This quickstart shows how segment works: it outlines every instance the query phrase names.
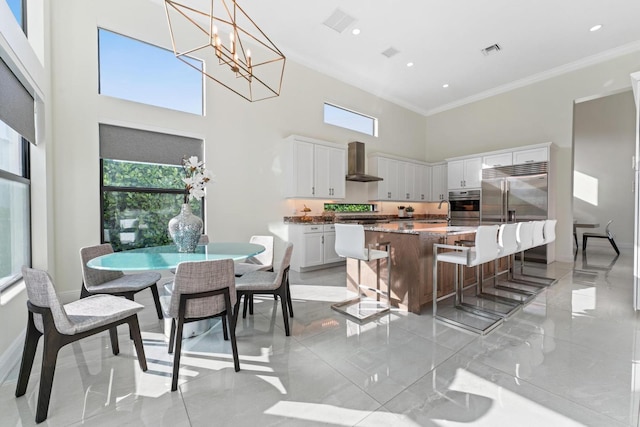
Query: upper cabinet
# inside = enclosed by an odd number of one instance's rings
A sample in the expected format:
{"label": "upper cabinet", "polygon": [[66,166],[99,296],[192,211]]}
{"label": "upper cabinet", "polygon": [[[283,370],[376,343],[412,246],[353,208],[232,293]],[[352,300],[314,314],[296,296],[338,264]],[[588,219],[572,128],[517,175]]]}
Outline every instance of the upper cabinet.
{"label": "upper cabinet", "polygon": [[294,135],[285,139],[285,180],[285,197],[294,198],[307,198],[340,199],[345,198],[346,148],[340,145]]}
{"label": "upper cabinet", "polygon": [[529,146],[532,147],[509,151],[503,151],[491,153],[486,153],[482,158],[482,168],[490,168],[541,162],[549,160],[549,144],[544,144],[541,146]]}
{"label": "upper cabinet", "polygon": [[487,155],[482,157],[482,168],[491,168],[496,167],[509,166],[513,164],[513,157],[511,152],[503,153],[491,155]]}
{"label": "upper cabinet", "polygon": [[448,189],[456,189],[481,188],[482,157],[477,157],[475,158],[471,158],[449,161],[447,166],[448,170]]}
{"label": "upper cabinet", "polygon": [[369,173],[383,178],[383,181],[369,182],[369,200],[403,201],[408,202],[429,201],[431,192],[430,181],[430,165],[416,161],[404,160],[378,155],[369,156]]}
{"label": "upper cabinet", "polygon": [[447,165],[445,162],[440,164],[436,164],[431,166],[431,191],[430,200],[435,201],[444,200],[448,200],[448,176]]}
{"label": "upper cabinet", "polygon": [[513,153],[513,164],[520,164],[540,162],[547,161],[549,160],[549,148],[545,146],[546,147],[542,147],[530,149],[515,151]]}

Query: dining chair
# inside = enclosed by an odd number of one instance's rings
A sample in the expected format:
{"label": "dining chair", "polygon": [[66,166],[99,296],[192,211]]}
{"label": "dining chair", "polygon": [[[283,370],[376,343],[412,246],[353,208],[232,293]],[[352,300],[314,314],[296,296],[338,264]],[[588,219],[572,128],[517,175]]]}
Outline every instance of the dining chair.
{"label": "dining chair", "polygon": [[586,250],[588,238],[606,238],[619,256],[620,252],[615,242],[613,233],[610,231],[610,227],[613,221],[614,220],[610,220],[607,224],[605,228],[605,233],[591,233],[587,232],[583,233],[583,252]]}
{"label": "dining chair", "polygon": [[177,390],[184,324],[224,316],[223,333],[227,340],[227,320],[230,326],[229,331],[235,372],[240,370],[235,334],[235,318],[233,314],[233,308],[236,301],[234,267],[232,259],[182,262],[178,265],[173,283],[173,289],[171,295],[162,297],[161,302],[163,310],[167,317],[172,319],[168,349],[169,353],[174,352],[171,392]]}
{"label": "dining chair", "polygon": [[236,305],[234,311],[234,315],[237,320],[239,305],[242,298],[251,298],[255,295],[273,295],[280,298],[281,302],[286,337],[290,335],[288,314],[292,303],[289,293],[289,273],[291,257],[293,250],[293,243],[287,243],[282,259],[277,272],[271,271],[255,271],[236,278],[235,284],[237,295]]}
{"label": "dining chair", "polygon": [[159,298],[157,283],[161,277],[160,273],[154,272],[145,272],[125,275],[122,271],[113,271],[99,270],[88,267],[87,264],[90,260],[100,256],[110,254],[114,252],[110,244],[107,243],[99,245],[80,248],[81,265],[83,280],[81,291],[81,298],[91,295],[100,294],[109,294],[119,296],[123,296],[130,300],[134,301],[134,294],[148,288],[151,290],[156,308],[156,312],[159,320],[163,318]]}
{"label": "dining chair", "polygon": [[[274,246],[274,236],[267,236],[255,235],[250,238],[250,243],[258,244],[264,246],[265,250],[259,254],[248,258],[243,262],[239,262],[235,264],[235,273],[236,277],[240,277],[243,275],[253,271],[273,271],[273,264],[274,254],[273,250]],[[247,307],[249,307],[249,313],[253,315],[253,298],[250,296],[244,299],[243,308],[243,318],[246,317]],[[293,311],[291,305],[289,308],[291,317],[293,317]]]}
{"label": "dining chair", "polygon": [[93,295],[64,305],[60,303],[50,276],[45,271],[23,267],[22,272],[27,292],[28,321],[24,348],[15,395],[19,397],[25,395],[40,336],[44,336],[44,343],[36,415],[36,423],[44,421],[47,417],[58,352],[65,345],[109,329],[113,355],[119,355],[119,347],[116,327],[125,323],[129,325],[130,334],[134,343],[141,371],[148,371],[137,315],[144,307],[138,303],[111,295]]}

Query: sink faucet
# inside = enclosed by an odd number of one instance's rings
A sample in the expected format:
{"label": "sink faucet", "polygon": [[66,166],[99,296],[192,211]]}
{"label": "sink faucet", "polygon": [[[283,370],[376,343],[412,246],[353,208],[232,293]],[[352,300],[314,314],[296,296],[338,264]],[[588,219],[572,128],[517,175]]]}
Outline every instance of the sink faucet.
{"label": "sink faucet", "polygon": [[447,225],[449,225],[450,219],[450,204],[448,200],[442,200],[439,202],[438,209],[441,209],[442,204],[445,202],[446,202],[448,207],[447,214]]}

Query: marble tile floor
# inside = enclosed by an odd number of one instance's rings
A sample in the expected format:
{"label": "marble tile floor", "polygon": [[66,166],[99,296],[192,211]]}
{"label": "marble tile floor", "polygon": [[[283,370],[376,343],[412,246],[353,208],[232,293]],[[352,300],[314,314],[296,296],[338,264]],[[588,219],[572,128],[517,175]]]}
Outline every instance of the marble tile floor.
{"label": "marble tile floor", "polygon": [[[40,425],[59,426],[151,425],[156,426],[460,426],[639,426],[640,374],[635,378],[640,358],[640,323],[632,308],[632,254],[629,249],[616,258],[610,248],[593,246],[584,257],[579,251],[574,264],[555,263],[547,267],[531,265],[528,270],[561,278],[554,286],[546,289],[494,331],[483,337],[434,321],[427,307],[420,316],[396,311],[371,323],[359,325],[330,309],[330,304],[346,298],[344,267],[291,275],[294,311],[291,337],[285,337],[280,308],[271,298],[256,298],[254,315],[238,321],[237,331],[241,371],[234,373],[229,343],[223,341],[219,323],[204,334],[184,341],[179,390],[170,393],[172,358],[168,353],[162,323],[156,319],[150,293],[138,299],[147,306],[140,316],[149,371],[141,373],[126,329],[120,330],[121,355],[112,356],[107,333],[65,347],[59,355],[48,419]],[[33,426],[41,357],[38,353],[26,396],[14,398],[17,366],[0,387],[0,426]]]}

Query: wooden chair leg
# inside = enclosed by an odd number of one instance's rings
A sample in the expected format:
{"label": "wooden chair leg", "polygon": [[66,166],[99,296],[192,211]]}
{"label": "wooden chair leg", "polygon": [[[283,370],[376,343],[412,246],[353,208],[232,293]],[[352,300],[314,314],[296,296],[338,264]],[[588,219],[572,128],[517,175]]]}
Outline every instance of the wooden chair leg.
{"label": "wooden chair leg", "polygon": [[249,298],[252,298],[247,294],[244,295],[243,310],[243,318],[246,318],[247,311]]}
{"label": "wooden chair leg", "polygon": [[586,236],[583,236],[583,241],[582,250],[585,251],[587,246],[587,240],[588,240]]}
{"label": "wooden chair leg", "polygon": [[221,319],[222,319],[222,324],[223,334],[224,340],[229,340],[227,319],[225,315],[223,315]]}
{"label": "wooden chair leg", "polygon": [[115,325],[114,327],[109,329],[110,338],[112,349],[112,351],[114,355],[118,355],[119,353],[119,344],[118,337],[117,328]]}
{"label": "wooden chair leg", "polygon": [[54,332],[45,333],[43,355],[39,390],[36,414],[36,423],[40,423],[47,418],[53,381],[56,367],[57,355],[62,344],[58,335]]}
{"label": "wooden chair leg", "polygon": [[23,353],[16,389],[15,396],[18,397],[23,396],[26,392],[27,387],[35,356],[38,342],[42,334],[35,326],[33,318],[33,313],[29,312],[29,316]]}
{"label": "wooden chair leg", "polygon": [[254,297],[255,296],[251,295],[249,297],[249,314],[252,315],[254,314]]}
{"label": "wooden chair leg", "polygon": [[181,338],[176,338],[174,358],[173,367],[172,382],[171,391],[176,391],[177,389],[179,368],[180,360],[182,338],[184,319],[179,318],[178,321],[176,335]]}
{"label": "wooden chair leg", "polygon": [[293,318],[295,316],[294,315],[291,296],[289,282],[288,278],[287,276],[286,284],[287,292],[286,290],[287,296],[287,302],[289,309],[289,316]]}
{"label": "wooden chair leg", "polygon": [[176,331],[176,322],[175,318],[173,319],[172,319],[170,335],[169,339],[168,350],[169,355],[173,352],[174,348],[175,339]]}
{"label": "wooden chair leg", "polygon": [[609,241],[612,246],[618,255],[620,254],[620,252],[615,242],[612,238],[608,238]]}
{"label": "wooden chair leg", "polygon": [[[230,334],[232,349],[232,353],[234,361],[234,368],[237,373],[240,370],[239,359],[236,340],[235,333],[235,323],[233,318],[231,314],[232,312],[229,292],[225,292],[224,294],[226,310],[226,316],[228,320],[232,327],[229,332]],[[222,318],[225,319],[225,317]]]}
{"label": "wooden chair leg", "polygon": [[157,283],[150,287],[153,297],[157,314],[159,320],[163,320],[163,315],[160,302],[159,295],[157,287]]}
{"label": "wooden chair leg", "polygon": [[143,372],[147,370],[147,365],[145,353],[138,321],[137,315],[132,315],[128,321],[129,326],[131,335],[133,335],[133,339],[140,367]]}
{"label": "wooden chair leg", "polygon": [[280,298],[283,315],[284,324],[285,328],[285,334],[286,336],[290,336],[290,330],[289,325],[287,300],[286,291],[286,286],[282,286],[281,289]]}

